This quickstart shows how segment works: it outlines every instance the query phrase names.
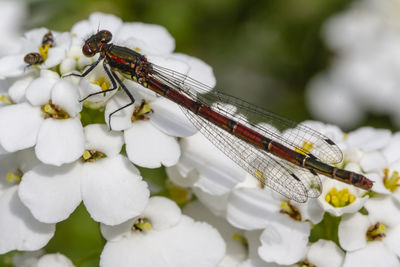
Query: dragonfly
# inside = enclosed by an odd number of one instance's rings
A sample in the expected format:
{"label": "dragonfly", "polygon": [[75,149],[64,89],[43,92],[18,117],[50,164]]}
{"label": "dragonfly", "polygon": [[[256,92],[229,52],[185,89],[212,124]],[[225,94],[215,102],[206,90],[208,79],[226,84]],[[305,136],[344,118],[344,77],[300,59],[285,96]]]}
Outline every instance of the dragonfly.
{"label": "dragonfly", "polygon": [[[79,101],[84,101],[92,96],[116,90],[120,87],[130,99],[129,103],[120,107],[109,114],[108,121],[111,130],[111,117],[116,113],[133,104],[135,100],[119,76],[121,75],[132,80],[179,105],[192,124],[220,150],[250,174],[259,180],[262,187],[266,186],[292,200],[299,202],[305,202],[310,198],[316,198],[321,194],[322,184],[319,175],[320,174],[369,191],[373,185],[372,181],[360,174],[335,167],[334,164],[341,163],[343,156],[341,150],[332,140],[315,130],[303,124],[297,123],[262,109],[235,97],[224,94],[186,75],[149,62],[145,56],[129,48],[111,43],[112,35],[109,30],[100,30],[88,38],[83,44],[82,51],[85,56],[92,57],[99,53],[99,58],[85,69],[82,74],[72,73],[68,75],[85,77],[102,61],[103,67],[111,82],[110,88],[88,95]],[[313,144],[313,148],[309,150],[303,146],[305,142]],[[266,123],[255,123],[260,120]]]}
{"label": "dragonfly", "polygon": [[[27,54],[24,58],[24,62],[28,64],[28,67],[34,65],[40,64],[44,62],[45,58],[42,55],[42,53],[34,52],[32,52]],[[54,46],[54,37],[51,31],[49,31],[43,36],[41,46],[39,46],[39,51],[42,51],[46,53],[46,56],[49,48]]]}

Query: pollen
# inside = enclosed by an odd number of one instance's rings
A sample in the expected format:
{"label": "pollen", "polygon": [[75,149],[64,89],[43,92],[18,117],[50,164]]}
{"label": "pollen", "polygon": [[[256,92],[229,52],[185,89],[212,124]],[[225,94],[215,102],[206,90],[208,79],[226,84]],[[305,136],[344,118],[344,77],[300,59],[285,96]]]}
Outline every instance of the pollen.
{"label": "pollen", "polygon": [[355,201],[355,196],[349,192],[348,188],[339,191],[334,187],[327,193],[325,197],[325,201],[334,207],[343,207],[347,206],[351,204]]}
{"label": "pollen", "polygon": [[94,162],[99,159],[107,157],[105,156],[107,155],[99,151],[93,150],[85,150],[81,158],[83,162]]}
{"label": "pollen", "polygon": [[45,61],[47,59],[48,55],[48,51],[51,46],[50,44],[45,44],[43,47],[42,45],[38,47],[38,50],[40,54],[42,57],[43,61]]}
{"label": "pollen", "polygon": [[386,233],[386,227],[385,225],[378,222],[374,225],[370,227],[369,228],[366,235],[367,241],[382,240],[382,238],[386,236],[385,231]]}
{"label": "pollen", "polygon": [[261,170],[257,170],[254,172],[254,176],[259,180],[260,184],[261,187],[263,188],[265,186],[266,182],[266,178],[264,176],[262,171]]}
{"label": "pollen", "polygon": [[313,147],[313,143],[311,142],[309,142],[305,140],[304,139],[303,144],[301,148],[297,147],[296,146],[295,151],[301,154],[305,155],[309,153],[312,149]]}
{"label": "pollen", "polygon": [[241,234],[235,232],[232,236],[232,239],[235,241],[237,241],[244,245],[247,249],[248,246],[248,242],[246,238],[242,235],[239,235]]}
{"label": "pollen", "polygon": [[399,186],[399,182],[400,178],[399,173],[398,171],[393,171],[391,175],[389,174],[389,170],[390,169],[386,168],[384,170],[384,176],[383,181],[386,188],[392,192],[396,191],[396,190]]}
{"label": "pollen", "polygon": [[135,107],[135,109],[131,117],[131,121],[134,122],[140,120],[148,120],[147,114],[148,115],[153,111],[144,99],[139,106]]}
{"label": "pollen", "polygon": [[101,76],[100,78],[95,81],[94,81],[90,83],[98,85],[101,89],[103,91],[107,90],[110,86],[110,83],[106,80],[104,76]]}
{"label": "pollen", "polygon": [[137,219],[135,223],[133,225],[131,229],[136,232],[150,231],[152,227],[152,226],[148,219],[142,217],[138,219]]}
{"label": "pollen", "polygon": [[19,183],[21,180],[22,176],[22,172],[18,170],[17,169],[17,173],[15,173],[11,172],[7,173],[6,178],[7,181],[11,183]]}
{"label": "pollen", "polygon": [[280,213],[289,215],[291,218],[297,221],[301,221],[301,215],[297,208],[295,206],[291,205],[289,201],[285,201],[281,203],[281,208]]}
{"label": "pollen", "polygon": [[1,102],[8,105],[15,104],[10,98],[5,95],[0,95],[0,102]]}
{"label": "pollen", "polygon": [[42,106],[41,108],[42,112],[46,115],[44,115],[47,120],[47,118],[60,119],[66,119],[70,118],[70,115],[64,110],[59,107],[59,106],[52,104],[51,99],[48,104]]}

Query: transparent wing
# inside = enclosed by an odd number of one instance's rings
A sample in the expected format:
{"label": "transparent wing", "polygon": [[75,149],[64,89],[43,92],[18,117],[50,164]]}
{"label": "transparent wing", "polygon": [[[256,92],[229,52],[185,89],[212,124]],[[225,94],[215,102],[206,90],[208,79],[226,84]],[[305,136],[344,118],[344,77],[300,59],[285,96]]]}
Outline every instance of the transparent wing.
{"label": "transparent wing", "polygon": [[[185,75],[153,64],[153,72],[152,76],[193,99],[207,105],[217,112],[229,118],[236,120],[251,129],[259,133],[292,149],[316,158],[325,163],[332,164],[341,162],[343,157],[341,151],[334,142],[322,134],[305,125],[294,122],[288,119],[262,109],[237,98],[222,93],[213,89],[208,86]],[[308,143],[312,145],[312,149],[307,149],[304,145]],[[261,124],[256,122],[263,122],[267,124]],[[268,126],[272,125],[276,130]]]}
{"label": "transparent wing", "polygon": [[[286,167],[281,160],[269,154],[250,145],[244,141],[232,135],[199,116],[194,115],[192,112],[182,108],[183,111],[194,125],[198,128],[201,133],[237,164],[258,179],[261,186],[266,186],[290,199],[300,202],[305,202],[310,197],[318,197],[320,193],[321,184],[318,176],[314,175],[308,170],[304,170],[292,164],[292,170]],[[312,179],[315,183],[311,183]],[[315,184],[319,185],[314,187]]]}
{"label": "transparent wing", "polygon": [[[285,196],[298,202],[304,202],[310,197],[319,197],[322,187],[319,176],[306,169],[301,168],[289,162],[287,162],[271,154],[257,148],[223,130],[205,119],[196,115],[190,111],[182,108],[183,111],[192,123],[216,146],[236,163],[259,180],[262,186],[267,186]],[[221,103],[214,103],[212,102],[225,100],[225,95],[220,94],[209,97],[199,94],[191,87],[196,86],[200,86],[201,90],[210,90],[210,88],[181,74],[166,69],[167,73],[161,74],[157,73],[153,75],[156,79],[161,81],[190,98],[205,104],[220,113],[262,133],[268,137],[280,137],[279,131],[267,125],[263,126],[249,122],[244,116],[237,112],[235,106]],[[185,84],[188,80],[191,84]]]}

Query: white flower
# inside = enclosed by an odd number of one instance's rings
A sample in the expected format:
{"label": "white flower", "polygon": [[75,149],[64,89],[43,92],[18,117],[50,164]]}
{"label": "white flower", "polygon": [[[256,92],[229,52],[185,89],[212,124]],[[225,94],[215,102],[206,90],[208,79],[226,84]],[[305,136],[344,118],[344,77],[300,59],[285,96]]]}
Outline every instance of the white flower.
{"label": "white flower", "polygon": [[320,205],[325,211],[330,213],[335,216],[341,216],[344,214],[348,213],[352,214],[360,210],[368,199],[368,195],[365,195],[365,191],[350,185],[345,184],[331,179],[324,179],[323,188],[321,195],[318,199]]}
{"label": "white flower", "polygon": [[43,252],[38,251],[33,253],[26,253],[26,252],[21,255],[15,255],[13,261],[15,267],[48,267],[50,266],[55,267],[73,267],[75,266],[69,258],[60,253],[46,254],[42,256]]}
{"label": "white flower", "polygon": [[162,197],[152,197],[142,215],[142,217],[130,220],[120,225],[111,227],[103,225],[101,227],[102,234],[108,240],[101,255],[100,266],[105,267],[110,266],[131,267],[138,266],[142,267],[151,266],[174,266],[174,267],[195,265],[200,267],[204,266],[215,266],[221,260],[225,253],[225,244],[219,233],[211,226],[203,222],[196,222],[188,216],[182,215],[178,206],[170,200]]}
{"label": "white flower", "polygon": [[82,200],[94,220],[110,225],[119,224],[140,214],[146,205],[149,194],[146,183],[142,181],[139,171],[123,156],[119,154],[123,143],[121,134],[116,132],[110,134],[105,125],[92,124],[85,127],[86,145],[86,150],[83,156],[85,163],[77,162],[57,167],[41,164],[25,174],[19,189],[20,198],[38,220],[48,223],[53,223],[61,221],[67,218],[79,204]]}
{"label": "white flower", "polygon": [[310,83],[307,94],[310,110],[317,118],[346,127],[350,127],[360,123],[368,112],[373,112],[377,114],[389,114],[395,124],[400,125],[400,117],[399,106],[400,92],[398,88],[400,84],[397,73],[400,68],[400,54],[398,50],[400,43],[398,9],[399,1],[359,0],[351,4],[350,8],[328,20],[323,28],[324,39],[336,56],[330,68],[326,73],[319,75]]}
{"label": "white flower", "polygon": [[235,266],[239,263],[247,258],[247,241],[243,235],[243,231],[233,227],[222,217],[218,217],[213,214],[203,205],[198,201],[197,201],[186,204],[183,210],[183,213],[189,216],[197,221],[202,221],[206,222],[216,228],[223,238],[226,244],[226,252],[225,256],[222,261],[218,265],[218,267],[226,267]]}
{"label": "white flower", "polygon": [[38,160],[34,156],[32,150],[24,150],[4,156],[0,160],[0,224],[0,253],[2,254],[12,250],[25,250],[29,251],[39,249],[45,246],[52,237],[55,230],[55,225],[43,223],[34,218],[28,209],[22,203],[18,195],[19,182],[23,178],[24,174],[38,164]]}
{"label": "white flower", "polygon": [[[21,45],[19,51],[12,55],[8,55],[0,59],[0,77],[13,77],[23,75],[28,69],[34,70],[34,68],[27,68],[28,64],[24,62],[24,58],[27,54],[40,52],[37,48],[42,46],[42,40],[45,34],[50,30],[43,28],[31,30],[25,33],[24,37],[20,39]],[[71,34],[66,32],[64,33],[52,32],[54,39],[54,44],[45,52],[47,55],[41,54],[44,61],[43,63],[35,65],[40,69],[49,69],[61,63],[65,56],[71,44]]]}
{"label": "white flower", "polygon": [[400,233],[400,210],[394,202],[389,197],[383,198],[374,198],[367,201],[364,207],[368,210],[368,215],[363,215],[359,213],[350,214],[343,217],[339,225],[339,240],[341,247],[345,249],[347,253],[343,266],[352,266],[363,263],[363,266],[374,266],[377,264],[382,264],[386,266],[399,266],[400,264],[398,257],[400,253],[398,241],[398,237]]}
{"label": "white flower", "polygon": [[43,70],[40,77],[32,81],[26,89],[26,97],[29,102],[5,106],[0,109],[0,144],[6,150],[11,152],[31,147],[35,145],[35,151],[37,156],[42,162],[58,166],[65,163],[69,163],[74,161],[82,155],[83,151],[83,132],[81,122],[77,116],[81,109],[81,104],[77,101],[78,97],[77,88],[70,82],[66,80],[58,80],[58,74],[47,70]]}
{"label": "white flower", "polygon": [[343,251],[332,241],[321,239],[311,245],[310,245],[309,249],[307,253],[307,261],[316,266],[337,267],[343,266],[342,265],[345,255]]}

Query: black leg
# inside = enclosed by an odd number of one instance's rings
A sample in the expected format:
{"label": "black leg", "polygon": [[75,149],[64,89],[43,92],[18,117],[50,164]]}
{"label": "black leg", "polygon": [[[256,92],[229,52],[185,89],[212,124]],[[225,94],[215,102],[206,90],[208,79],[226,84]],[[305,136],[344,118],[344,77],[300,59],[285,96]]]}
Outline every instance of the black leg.
{"label": "black leg", "polygon": [[61,76],[64,77],[73,76],[84,77],[88,75],[98,64],[103,58],[104,57],[99,57],[99,59],[91,65],[90,66],[84,73],[80,74],[72,73],[65,75]]}
{"label": "black leg", "polygon": [[96,95],[108,92],[116,90],[118,88],[117,85],[117,84],[114,78],[111,74],[109,69],[107,67],[105,62],[103,60],[103,65],[104,69],[112,84],[112,88],[111,88],[97,92],[87,95],[86,97],[80,100],[79,101],[79,102],[83,102],[84,101],[90,97]]}
{"label": "black leg", "polygon": [[131,105],[134,104],[135,100],[131,93],[129,91],[126,87],[122,82],[118,76],[114,71],[111,71],[112,75],[115,79],[117,82],[125,92],[128,96],[130,98],[131,102],[121,107],[109,114],[109,126],[110,130],[112,130],[111,123],[111,119],[112,115],[113,115],[119,111],[122,110]]}

